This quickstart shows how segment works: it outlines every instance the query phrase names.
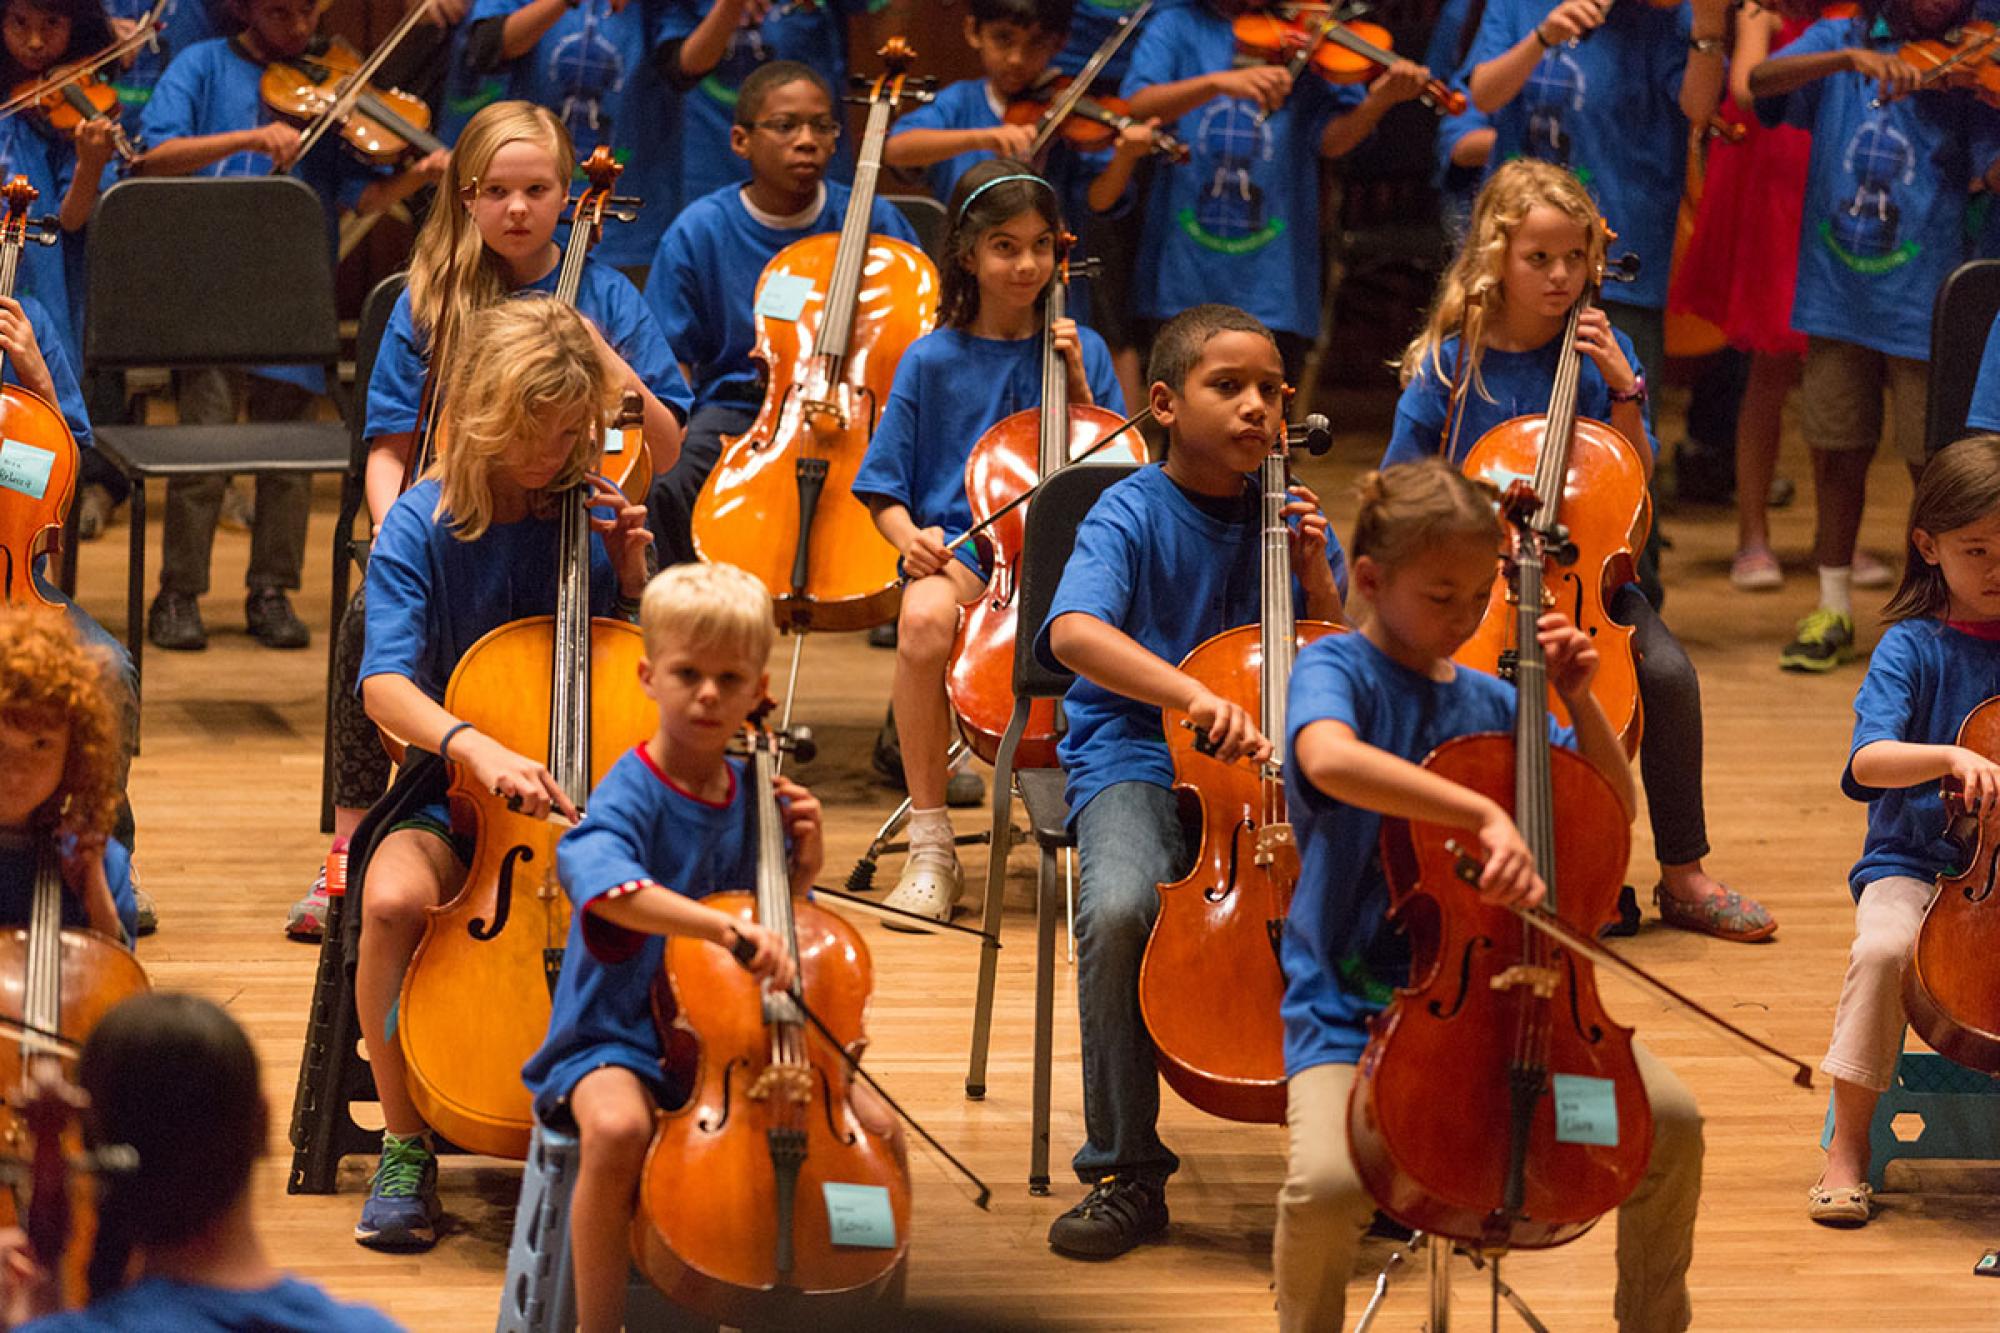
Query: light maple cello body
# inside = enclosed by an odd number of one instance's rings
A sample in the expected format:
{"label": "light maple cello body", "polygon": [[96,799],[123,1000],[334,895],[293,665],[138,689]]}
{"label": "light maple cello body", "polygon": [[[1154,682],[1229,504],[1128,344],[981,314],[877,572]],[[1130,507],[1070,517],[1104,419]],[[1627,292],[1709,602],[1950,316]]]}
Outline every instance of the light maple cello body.
{"label": "light maple cello body", "polygon": [[747,432],[724,440],[722,456],[696,498],[690,522],[694,547],[703,560],[737,565],[756,575],[773,595],[781,624],[800,629],[853,630],[891,621],[901,601],[897,554],[851,489],[904,350],[934,327],[939,288],[935,266],[917,246],[868,232],[891,112],[906,98],[928,98],[905,81],[914,54],[897,38],[884,51],[890,71],[876,79],[842,232],[799,239],[774,256],[756,283],[754,356],[767,370],[766,396]]}

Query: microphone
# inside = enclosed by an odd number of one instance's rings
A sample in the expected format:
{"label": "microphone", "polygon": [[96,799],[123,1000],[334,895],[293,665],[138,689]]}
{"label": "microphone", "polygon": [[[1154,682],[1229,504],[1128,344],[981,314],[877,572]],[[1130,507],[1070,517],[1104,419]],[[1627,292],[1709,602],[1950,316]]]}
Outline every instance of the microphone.
{"label": "microphone", "polygon": [[1324,456],[1331,448],[1333,440],[1329,418],[1322,414],[1314,413],[1309,415],[1301,422],[1286,428],[1286,443],[1293,448],[1303,446],[1314,458]]}

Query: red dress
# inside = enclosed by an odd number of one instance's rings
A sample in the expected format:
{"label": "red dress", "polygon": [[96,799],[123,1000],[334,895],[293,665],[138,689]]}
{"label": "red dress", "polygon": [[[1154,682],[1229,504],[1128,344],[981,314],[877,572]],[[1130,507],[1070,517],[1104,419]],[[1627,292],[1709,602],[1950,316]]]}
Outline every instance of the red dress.
{"label": "red dress", "polygon": [[[1705,183],[1693,231],[1669,292],[1669,310],[1701,317],[1720,328],[1731,345],[1752,352],[1803,354],[1806,340],[1790,324],[1811,141],[1809,133],[1789,126],[1766,128],[1725,98],[1721,118],[1747,126],[1747,134],[1738,144],[1719,139],[1710,145]],[[1774,51],[1793,40],[1809,24],[1788,18],[1773,44]]]}

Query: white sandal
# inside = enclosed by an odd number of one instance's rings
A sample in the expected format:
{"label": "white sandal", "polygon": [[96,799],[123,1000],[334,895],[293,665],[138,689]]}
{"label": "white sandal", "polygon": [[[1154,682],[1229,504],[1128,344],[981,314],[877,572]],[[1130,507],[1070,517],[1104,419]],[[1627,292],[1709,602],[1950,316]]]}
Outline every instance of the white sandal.
{"label": "white sandal", "polygon": [[[963,871],[954,854],[929,852],[912,855],[906,862],[895,887],[883,901],[884,905],[939,922],[949,921],[953,907],[963,893]],[[915,921],[884,920],[885,927],[909,933],[929,933]]]}
{"label": "white sandal", "polygon": [[1866,1224],[1872,1216],[1873,1187],[1864,1181],[1848,1187],[1828,1187],[1821,1180],[1808,1189],[1808,1218],[1818,1224],[1840,1228],[1857,1228]]}

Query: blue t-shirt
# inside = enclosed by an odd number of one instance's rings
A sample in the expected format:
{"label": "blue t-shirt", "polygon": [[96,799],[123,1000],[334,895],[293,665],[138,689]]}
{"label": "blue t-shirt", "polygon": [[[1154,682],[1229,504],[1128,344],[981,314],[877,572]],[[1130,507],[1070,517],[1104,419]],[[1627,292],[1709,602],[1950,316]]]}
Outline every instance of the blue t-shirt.
{"label": "blue t-shirt", "polygon": [[[130,58],[130,64],[114,63],[105,71],[126,110],[137,111],[145,106],[157,82],[174,56],[197,43],[225,36],[225,25],[219,21],[222,7],[220,0],[167,0],[155,44],[142,45]],[[151,12],[155,0],[105,0],[104,9],[106,17],[139,20]]]}
{"label": "blue t-shirt", "polygon": [[[0,927],[24,927],[30,922],[39,858],[38,844],[28,836],[0,832]],[[106,841],[103,859],[105,875],[129,949],[137,934],[137,904],[131,877],[131,852],[115,838]],[[80,897],[67,891],[61,897],[61,917],[64,928],[87,928],[90,923],[87,911]],[[61,840],[61,852],[72,854],[77,840],[66,834]]]}
{"label": "blue t-shirt", "polygon": [[[847,30],[850,16],[882,7],[874,0],[831,0],[813,5],[774,5],[759,24],[738,26],[720,62],[682,95],[681,199],[697,200],[724,186],[749,179],[749,164],[730,149],[730,137],[740,85],[757,66],[775,60],[790,60],[805,64],[823,77],[833,91],[836,118],[847,90]],[[714,0],[666,0],[656,44],[684,42],[714,5]],[[852,179],[853,152],[843,133],[828,172],[839,180]]]}
{"label": "blue t-shirt", "polygon": [[[967,530],[972,524],[964,467],[974,445],[987,428],[1016,412],[1041,406],[1041,337],[1001,340],[978,337],[960,329],[940,328],[911,344],[899,362],[891,390],[851,488],[857,499],[876,497],[904,505],[919,527],[941,526],[948,541]],[[1124,402],[1105,342],[1093,329],[1078,326],[1086,377],[1095,403],[1123,416]],[[975,543],[966,543],[954,555],[976,573],[982,572]]]}
{"label": "blue t-shirt", "polygon": [[[668,345],[639,293],[622,273],[593,256],[586,259],[578,287],[577,306],[648,387],[684,424],[692,409],[692,396]],[[428,338],[416,331],[407,289],[394,304],[368,383],[364,434],[368,439],[418,430],[429,354]],[[546,275],[512,294],[554,293],[561,271],[560,263]]]}
{"label": "blue t-shirt", "polygon": [[1933,618],[1898,621],[1885,631],[1870,658],[1868,670],[1854,701],[1855,720],[1848,765],[1840,783],[1846,796],[1869,804],[1867,835],[1862,855],[1850,872],[1849,885],[1857,900],[1866,884],[1888,876],[1906,876],[1928,882],[1958,865],[1958,851],[1945,836],[1946,822],[1940,785],[1936,780],[1900,790],[1865,787],[1852,774],[1852,755],[1870,743],[1887,740],[1932,745],[1955,745],[1960,725],[1975,706],[2000,693],[2000,643],[1965,634]]}
{"label": "blue t-shirt", "polygon": [[[1082,524],[1034,651],[1047,666],[1061,668],[1049,646],[1049,626],[1060,615],[1080,611],[1119,629],[1159,658],[1176,665],[1194,648],[1216,633],[1255,621],[1259,615],[1261,536],[1256,477],[1248,477],[1240,522],[1216,518],[1197,507],[1159,465],[1150,465],[1107,489]],[[1072,819],[1101,790],[1119,781],[1143,781],[1170,788],[1174,778],[1159,708],[1117,694],[1079,675],[1064,696],[1069,728],[1058,746]],[[1346,562],[1339,541],[1328,531],[1328,559],[1339,588],[1346,588]],[[1295,612],[1305,614],[1304,592],[1293,577]]]}
{"label": "blue t-shirt", "polygon": [[707,802],[678,787],[655,766],[642,743],[620,758],[591,793],[583,822],[563,837],[557,851],[558,872],[574,909],[546,1041],[523,1069],[523,1080],[544,1123],[585,1074],[606,1065],[625,1067],[656,1086],[660,1081],[662,1052],[652,1015],[651,989],[661,970],[666,938],[625,930],[596,916],[591,904],[651,882],[697,900],[714,892],[755,889],[758,845],[752,803],[741,761],[730,760],[730,796],[720,804]]}
{"label": "blue t-shirt", "polygon": [[[77,445],[84,447],[92,445],[92,430],[86,411],[74,360],[62,341],[51,333],[53,322],[51,313],[37,298],[17,290],[16,297],[36,335],[36,340],[56,392],[56,406],[63,416]],[[7,357],[4,366],[4,382],[18,386],[21,382],[13,358]]]}
{"label": "blue t-shirt", "polygon": [[[1159,322],[1196,303],[1222,301],[1240,305],[1274,329],[1310,338],[1319,328],[1321,305],[1319,178],[1316,166],[1325,129],[1336,115],[1359,104],[1366,92],[1358,85],[1333,85],[1311,76],[1300,80],[1287,102],[1259,127],[1255,101],[1218,97],[1196,107],[1167,128],[1191,146],[1192,162],[1156,171],[1143,225],[1135,283],[1135,314]],[[1156,13],[1139,36],[1121,90],[1127,99],[1150,86],[1169,84],[1233,68],[1237,49],[1230,22],[1202,3]]]}
{"label": "blue t-shirt", "polygon": [[369,1307],[338,1303],[310,1283],[285,1276],[267,1288],[245,1291],[198,1286],[163,1277],[148,1277],[79,1311],[36,1319],[22,1326],[21,1333],[181,1333],[399,1333],[401,1326]]}
{"label": "blue t-shirt", "polygon": [[[891,139],[905,132],[920,129],[957,131],[994,128],[1004,124],[1004,105],[997,102],[984,78],[957,81],[940,90],[932,102],[908,112],[896,122]],[[1067,222],[1074,227],[1089,210],[1087,197],[1090,184],[1111,161],[1111,149],[1081,154],[1059,139],[1052,142],[1041,174],[1055,189]],[[991,150],[976,149],[945,158],[921,170],[936,200],[948,204],[959,178],[972,167],[996,156]]]}
{"label": "blue t-shirt", "polygon": [[[39,193],[29,210],[31,218],[58,213],[74,173],[75,157],[73,144],[59,143],[37,127],[32,116],[23,113],[0,122],[0,181],[22,174]],[[17,298],[30,293],[42,304],[46,322],[36,322],[37,337],[46,355],[49,343],[60,343],[73,362],[81,361],[80,326],[74,322],[63,239],[53,246],[27,243],[20,260],[15,291]]]}
{"label": "blue t-shirt", "polygon": [[1996,321],[1987,338],[1966,419],[1968,430],[2000,431],[2000,319]]}
{"label": "blue t-shirt", "polygon": [[[677,361],[693,371],[697,407],[721,400],[753,403],[759,396],[760,371],[750,358],[756,345],[754,295],[758,276],[781,249],[810,235],[837,233],[844,224],[851,195],[849,186],[826,180],[824,201],[816,219],[802,229],[780,230],[763,225],[747,211],[740,186],[726,185],[690,203],[663,236],[647,277],[644,298]],[[877,196],[871,212],[871,231],[922,247],[914,230],[896,207]]]}
{"label": "blue t-shirt", "polygon": [[[1855,73],[1838,71],[1780,97],[1759,100],[1756,111],[1766,123],[1795,125],[1813,134],[1791,322],[1797,330],[1912,359],[1929,360],[1931,307],[1941,283],[1969,252],[1966,231],[1967,187],[2000,153],[2000,119],[1968,92],[1931,90],[1871,109],[1876,83]],[[1787,58],[1865,46],[1894,53],[1896,40],[1872,35],[1859,18],[1818,20],[1780,53]]]}
{"label": "blue t-shirt", "polygon": [[[1285,779],[1288,808],[1300,842],[1302,861],[1280,952],[1287,985],[1283,1006],[1288,1077],[1318,1064],[1356,1062],[1367,1042],[1367,1018],[1384,1006],[1368,989],[1405,984],[1408,948],[1399,928],[1385,927],[1389,891],[1379,857],[1381,814],[1337,801],[1307,781],[1296,759],[1298,734],[1307,726],[1327,719],[1347,724],[1362,742],[1416,764],[1446,740],[1477,732],[1513,733],[1518,695],[1512,686],[1471,668],[1456,665],[1451,681],[1439,682],[1395,662],[1359,632],[1321,638],[1298,653],[1288,694]],[[1550,736],[1557,745],[1573,745],[1573,734],[1550,721]]]}
{"label": "blue t-shirt", "polygon": [[[1544,53],[1518,96],[1492,114],[1496,137],[1491,166],[1526,155],[1570,168],[1589,189],[1617,237],[1617,248],[1638,254],[1641,264],[1637,279],[1605,294],[1616,302],[1652,309],[1665,308],[1677,215],[1684,184],[1687,125],[1678,102],[1691,31],[1688,5],[1664,9],[1648,4],[1614,4],[1603,24],[1579,42],[1558,44]],[[1496,58],[1524,40],[1554,7],[1546,0],[1490,0],[1465,63],[1467,71]]]}
{"label": "blue t-shirt", "polygon": [[[1144,0],[1077,0],[1067,41],[1050,64],[1064,74],[1075,74],[1083,68],[1113,31],[1137,12]],[[1127,37],[1117,52],[1099,73],[1093,87],[1109,91],[1119,86],[1131,62],[1133,50],[1141,33],[1133,33]],[[1185,0],[1155,0],[1153,15],[1189,2]]]}
{"label": "blue t-shirt", "polygon": [[[1460,424],[1454,427],[1455,445],[1450,462],[1459,465],[1485,432],[1514,417],[1547,413],[1561,342],[1559,336],[1534,351],[1510,352],[1487,348],[1480,360],[1481,383],[1466,385]],[[1451,393],[1451,375],[1457,372],[1459,339],[1455,336],[1446,339],[1440,351],[1448,374],[1442,379],[1427,361],[1401,392],[1389,444],[1380,463],[1384,467],[1440,454]],[[1593,360],[1580,356],[1577,415],[1609,423],[1612,409],[1608,387]],[[1614,328],[1613,335],[1635,373],[1644,374],[1630,339]],[[1656,457],[1660,446],[1652,431],[1650,401],[1641,408],[1647,424],[1646,444]]]}
{"label": "blue t-shirt", "polygon": [[[452,672],[465,652],[484,634],[513,620],[554,614],[558,587],[559,521],[536,517],[490,526],[478,540],[466,543],[453,534],[449,514],[437,515],[442,487],[436,479],[424,479],[397,498],[373,542],[367,572],[366,646],[357,681],[382,673],[409,677],[428,697],[441,702]],[[610,615],[618,594],[617,577],[599,534],[591,536],[591,614]]]}
{"label": "blue t-shirt", "polygon": [[[547,106],[565,124],[580,164],[601,144],[608,144],[624,168],[616,192],[642,200],[636,220],[608,224],[593,254],[615,267],[645,265],[680,204],[679,100],[654,64],[660,0],[634,0],[613,14],[609,0],[581,0],[546,31],[532,49],[484,77],[476,90],[455,95],[456,109],[469,110],[506,96]],[[503,20],[529,0],[475,0],[466,27]]]}

